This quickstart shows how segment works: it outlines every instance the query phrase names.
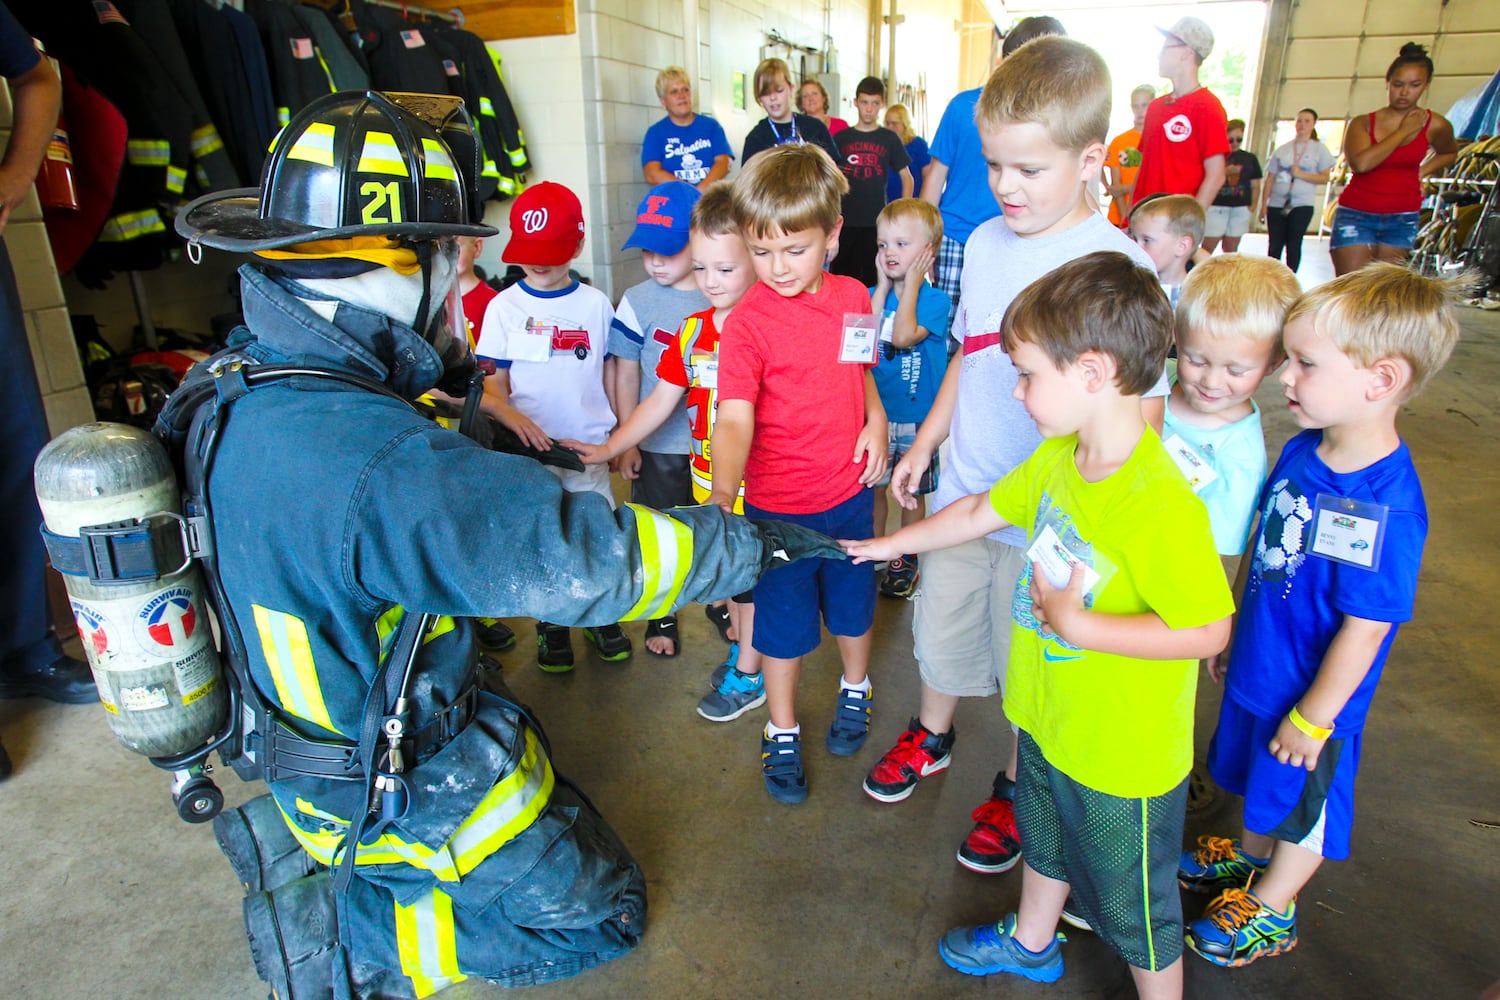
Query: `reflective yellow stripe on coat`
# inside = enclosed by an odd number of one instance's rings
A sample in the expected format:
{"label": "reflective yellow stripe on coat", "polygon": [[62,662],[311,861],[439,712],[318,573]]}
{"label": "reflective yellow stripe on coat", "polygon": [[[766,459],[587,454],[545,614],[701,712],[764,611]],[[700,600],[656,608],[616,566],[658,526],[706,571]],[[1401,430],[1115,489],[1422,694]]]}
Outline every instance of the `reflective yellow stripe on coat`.
{"label": "reflective yellow stripe on coat", "polygon": [[693,549],[692,531],[686,525],[663,513],[633,504],[625,504],[633,513],[640,550],[644,583],[641,597],[621,620],[654,619],[664,617],[676,604],[692,561]]}
{"label": "reflective yellow stripe on coat", "polygon": [[460,972],[458,963],[452,901],[445,893],[435,888],[409,906],[394,904],[397,945],[403,973],[411,979],[416,996],[421,998],[468,978]]}
{"label": "reflective yellow stripe on coat", "polygon": [[[526,747],[516,768],[496,783],[447,842],[436,850],[389,833],[359,847],[355,864],[405,863],[429,872],[441,881],[456,882],[533,823],[548,804],[556,780],[534,732],[528,727],[524,733]],[[298,812],[340,825],[340,830],[308,832],[287,816],[288,827],[304,849],[319,862],[333,867],[345,837],[348,821],[320,810],[301,798],[296,802]]]}

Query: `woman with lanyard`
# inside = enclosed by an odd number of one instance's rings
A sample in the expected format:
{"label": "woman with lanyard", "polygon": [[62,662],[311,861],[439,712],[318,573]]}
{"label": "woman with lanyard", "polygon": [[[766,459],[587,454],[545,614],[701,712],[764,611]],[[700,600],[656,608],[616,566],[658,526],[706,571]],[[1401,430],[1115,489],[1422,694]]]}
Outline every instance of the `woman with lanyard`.
{"label": "woman with lanyard", "polygon": [[798,92],[797,107],[801,113],[819,120],[828,130],[831,136],[849,127],[847,120],[829,116],[830,98],[823,84],[818,79],[810,78],[803,82]]}
{"label": "woman with lanyard", "polygon": [[778,145],[790,143],[812,143],[824,150],[836,164],[841,157],[826,127],[815,117],[793,112],[793,93],[789,68],[784,60],[770,57],[760,63],[754,75],[754,85],[757,101],[766,113],[766,117],[753,127],[745,139],[740,160],[741,169],[758,153]]}
{"label": "woman with lanyard", "polygon": [[1422,180],[1446,167],[1456,156],[1457,148],[1451,124],[1441,115],[1417,106],[1429,84],[1435,68],[1423,45],[1406,43],[1387,71],[1388,106],[1350,121],[1344,136],[1344,155],[1354,176],[1341,194],[1332,224],[1331,255],[1338,276],[1358,269],[1373,260],[1404,263],[1417,233],[1422,199]]}
{"label": "woman with lanyard", "polygon": [[[911,197],[919,197],[925,168],[932,160],[927,142],[914,131],[907,107],[899,103],[890,106],[885,113],[884,126],[899,137],[908,155],[913,183]],[[887,191],[887,202],[897,200],[900,196],[900,176],[893,173],[889,179]]]}
{"label": "woman with lanyard", "polygon": [[1319,139],[1316,130],[1317,114],[1312,108],[1305,108],[1296,113],[1294,138],[1276,149],[1265,168],[1270,183],[1264,183],[1257,216],[1269,231],[1268,256],[1280,260],[1284,251],[1287,266],[1294,272],[1298,270],[1301,258],[1302,241],[1314,213],[1317,186],[1326,182],[1335,158]]}

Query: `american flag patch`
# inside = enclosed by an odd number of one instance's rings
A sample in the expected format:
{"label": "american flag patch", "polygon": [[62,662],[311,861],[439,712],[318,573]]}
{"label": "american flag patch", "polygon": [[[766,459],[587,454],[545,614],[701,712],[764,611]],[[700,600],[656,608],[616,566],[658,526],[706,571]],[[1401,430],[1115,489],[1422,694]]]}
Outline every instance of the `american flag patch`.
{"label": "american flag patch", "polygon": [[113,4],[107,0],[93,0],[92,4],[99,24],[116,23],[128,26],[128,22]]}
{"label": "american flag patch", "polygon": [[425,46],[425,40],[419,30],[404,30],[399,33],[406,48],[416,48]]}
{"label": "american flag patch", "polygon": [[289,39],[292,54],[295,59],[304,60],[313,58],[314,54],[314,47],[311,38],[302,37]]}

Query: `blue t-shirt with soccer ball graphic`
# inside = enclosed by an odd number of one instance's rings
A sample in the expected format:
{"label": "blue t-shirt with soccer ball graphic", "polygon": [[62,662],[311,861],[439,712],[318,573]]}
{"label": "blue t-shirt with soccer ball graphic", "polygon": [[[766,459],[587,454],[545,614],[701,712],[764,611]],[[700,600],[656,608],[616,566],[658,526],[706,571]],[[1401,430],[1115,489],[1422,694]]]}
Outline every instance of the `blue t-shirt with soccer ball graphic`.
{"label": "blue t-shirt with soccer ball graphic", "polygon": [[[1408,449],[1403,441],[1393,453],[1365,468],[1349,473],[1335,473],[1316,454],[1323,432],[1311,429],[1295,436],[1284,448],[1261,495],[1250,570],[1232,644],[1226,693],[1249,712],[1269,721],[1285,715],[1309,689],[1346,615],[1393,624],[1366,676],[1335,721],[1336,732],[1342,736],[1360,732],[1399,623],[1410,619],[1427,527],[1426,502]],[[1367,568],[1328,558],[1314,551],[1314,532],[1320,495],[1386,507],[1377,566]]]}

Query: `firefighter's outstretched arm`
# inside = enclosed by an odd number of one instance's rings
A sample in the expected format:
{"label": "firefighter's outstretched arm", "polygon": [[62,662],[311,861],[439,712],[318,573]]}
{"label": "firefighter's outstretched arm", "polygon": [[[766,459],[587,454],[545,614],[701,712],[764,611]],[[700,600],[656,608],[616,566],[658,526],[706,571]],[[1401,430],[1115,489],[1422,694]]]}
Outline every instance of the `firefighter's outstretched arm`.
{"label": "firefighter's outstretched arm", "polygon": [[713,601],[747,591],[768,566],[810,555],[843,558],[842,551],[825,537],[773,521],[758,525],[713,506],[678,508],[664,513],[628,503],[615,510],[597,493],[567,493],[554,475],[532,460],[482,450],[437,429],[415,434],[380,461],[381,468],[366,479],[359,503],[368,508],[353,523],[377,526],[406,522],[423,557],[412,560],[410,547],[394,544],[387,531],[374,527],[349,542],[349,571],[378,603],[401,595],[430,593],[432,602],[422,611],[460,616],[530,616],[561,624],[591,625],[661,617],[684,603]]}

